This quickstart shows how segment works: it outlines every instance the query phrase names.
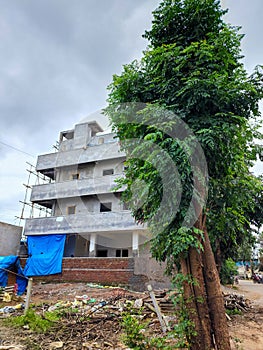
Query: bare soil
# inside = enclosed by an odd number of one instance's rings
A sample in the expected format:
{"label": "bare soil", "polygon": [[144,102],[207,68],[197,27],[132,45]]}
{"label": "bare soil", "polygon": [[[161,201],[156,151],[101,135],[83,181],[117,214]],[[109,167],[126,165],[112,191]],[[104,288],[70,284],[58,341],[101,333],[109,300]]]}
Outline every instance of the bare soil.
{"label": "bare soil", "polygon": [[232,339],[232,343],[233,349],[244,350],[263,350],[263,334],[262,330],[263,324],[263,284],[255,284],[250,280],[240,280],[236,292],[243,295],[251,301],[251,308],[249,312],[242,314],[244,315],[231,316],[231,321],[229,322],[229,326],[230,334]]}
{"label": "bare soil", "polygon": [[[85,317],[85,311],[78,313],[70,312],[66,315],[62,323],[55,324],[53,331],[46,334],[33,332],[26,328],[15,328],[4,325],[0,318],[0,350],[9,349],[15,350],[68,349],[76,350],[87,349],[128,349],[121,340],[122,328],[120,322],[120,314],[124,304],[128,302],[148,298],[148,293],[138,293],[119,288],[103,288],[83,283],[52,283],[46,284],[34,283],[31,302],[34,306],[35,310],[40,313],[50,306],[54,306],[58,301],[62,304],[67,302],[72,311],[74,301],[91,300],[98,310],[89,311],[89,318]],[[231,337],[231,345],[233,350],[263,350],[263,284],[257,286],[250,281],[240,281],[239,285],[228,290],[238,294],[242,294],[251,301],[251,308],[241,315],[230,315],[231,319],[228,323]],[[144,314],[150,321],[147,332],[156,336],[162,336],[162,331],[158,319],[154,313],[149,310]],[[0,307],[19,304],[20,299],[6,304],[1,303]]]}

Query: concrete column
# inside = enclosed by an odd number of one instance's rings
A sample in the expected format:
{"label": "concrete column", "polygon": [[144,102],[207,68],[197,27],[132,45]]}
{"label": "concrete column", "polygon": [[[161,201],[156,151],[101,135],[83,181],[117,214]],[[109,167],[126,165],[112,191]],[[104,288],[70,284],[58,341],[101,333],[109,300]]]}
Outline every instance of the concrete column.
{"label": "concrete column", "polygon": [[133,232],[132,235],[132,248],[133,256],[138,256],[139,254],[139,233],[137,232]]}
{"label": "concrete column", "polygon": [[95,257],[96,252],[95,248],[96,248],[97,235],[93,233],[90,236],[89,254],[89,257]]}

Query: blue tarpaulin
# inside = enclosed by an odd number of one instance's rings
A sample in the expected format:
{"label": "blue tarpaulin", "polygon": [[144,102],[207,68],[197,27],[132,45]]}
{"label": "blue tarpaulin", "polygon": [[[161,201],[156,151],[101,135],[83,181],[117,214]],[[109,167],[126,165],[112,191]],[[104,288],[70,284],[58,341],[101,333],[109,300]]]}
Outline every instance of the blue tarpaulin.
{"label": "blue tarpaulin", "polygon": [[55,233],[50,235],[28,236],[27,240],[28,250],[28,257],[24,271],[25,276],[43,276],[50,275],[62,272],[62,261],[65,241],[66,235],[62,234],[56,235]]}
{"label": "blue tarpaulin", "polygon": [[22,269],[20,264],[19,257],[15,256],[0,256],[0,286],[4,287],[7,285],[8,279],[8,271],[14,272],[16,275],[16,282],[18,287],[17,292],[18,295],[22,295],[25,291],[27,284],[27,278],[22,276],[24,276],[23,269]]}

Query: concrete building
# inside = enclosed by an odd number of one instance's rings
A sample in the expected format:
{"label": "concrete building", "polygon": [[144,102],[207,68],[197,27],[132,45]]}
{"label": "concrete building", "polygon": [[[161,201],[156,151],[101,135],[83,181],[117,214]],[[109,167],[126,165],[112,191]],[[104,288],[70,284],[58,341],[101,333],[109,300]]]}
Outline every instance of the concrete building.
{"label": "concrete building", "polygon": [[20,243],[22,232],[22,227],[2,222],[0,222],[0,256],[16,255],[19,253]]}
{"label": "concrete building", "polygon": [[33,186],[30,201],[51,209],[52,213],[51,217],[26,219],[24,232],[26,236],[34,235],[67,234],[62,269],[62,275],[49,277],[53,280],[62,280],[96,282],[114,284],[124,284],[138,290],[144,290],[149,282],[154,286],[163,288],[169,284],[169,280],[163,277],[163,267],[151,258],[147,247],[148,233],[146,226],[136,224],[130,212],[120,199],[123,189],[114,190],[116,178],[123,176],[125,153],[121,152],[118,141],[113,133],[105,133],[95,120],[74,125],[74,129],[60,132],[58,152],[38,156],[36,170],[49,178],[51,183]]}
{"label": "concrete building", "polygon": [[120,199],[122,188],[114,193],[115,179],[121,176],[124,168],[125,154],[120,151],[118,141],[113,133],[105,134],[97,122],[93,121],[75,125],[74,129],[61,132],[59,140],[59,148],[58,152],[39,156],[37,161],[36,170],[47,176],[51,179],[51,183],[33,187],[31,197],[32,202],[52,209],[52,217],[27,219],[25,227],[25,234],[30,235],[66,233],[67,237],[64,255],[68,257],[126,257],[137,256],[146,239],[147,229],[141,225],[137,225],[125,205]]}

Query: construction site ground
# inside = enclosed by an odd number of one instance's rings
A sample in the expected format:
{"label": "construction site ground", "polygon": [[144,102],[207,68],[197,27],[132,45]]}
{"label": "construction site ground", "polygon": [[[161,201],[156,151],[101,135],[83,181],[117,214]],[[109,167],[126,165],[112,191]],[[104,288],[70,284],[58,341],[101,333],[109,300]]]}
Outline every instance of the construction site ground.
{"label": "construction site ground", "polygon": [[[42,332],[37,333],[25,326],[21,328],[14,328],[5,324],[3,320],[12,317],[16,314],[23,314],[23,309],[9,314],[0,313],[0,350],[14,350],[69,349],[73,350],[90,349],[129,349],[123,342],[122,333],[121,316],[124,308],[130,304],[141,309],[141,301],[149,307],[144,306],[141,317],[146,317],[148,324],[145,333],[151,337],[163,337],[161,325],[155,312],[148,293],[140,293],[129,291],[123,288],[113,288],[83,283],[44,283],[34,282],[31,303],[34,309],[40,314],[47,310],[51,311],[62,306],[70,311],[65,313],[64,318],[57,323],[52,331],[46,333]],[[263,284],[255,284],[251,281],[241,280],[238,285],[233,288],[223,288],[224,293],[235,293],[244,295],[249,301],[250,308],[241,314],[231,315],[228,321],[231,338],[231,346],[233,350],[263,350]],[[171,312],[171,304],[168,299],[162,298],[161,309],[167,320],[175,320]],[[8,303],[0,302],[0,308],[17,305],[24,302],[24,296],[21,300],[13,300]],[[157,297],[160,292],[154,291]]]}

